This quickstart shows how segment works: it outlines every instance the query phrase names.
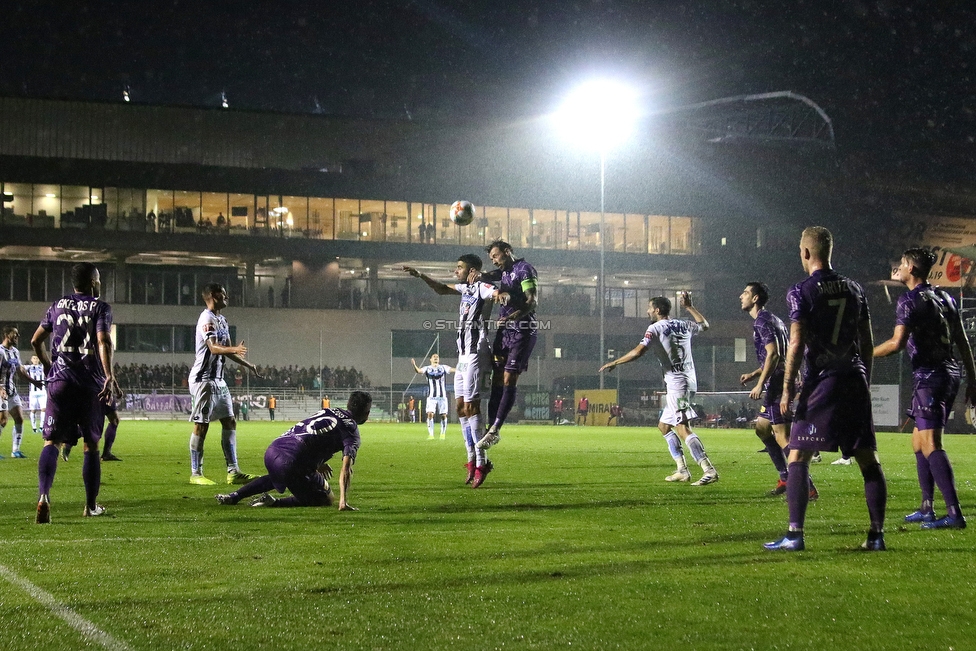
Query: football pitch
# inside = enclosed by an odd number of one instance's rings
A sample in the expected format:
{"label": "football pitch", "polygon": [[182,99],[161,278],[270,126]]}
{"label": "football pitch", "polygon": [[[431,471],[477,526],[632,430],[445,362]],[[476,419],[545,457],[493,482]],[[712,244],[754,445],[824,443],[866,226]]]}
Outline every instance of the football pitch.
{"label": "football pitch", "polygon": [[[855,467],[829,465],[834,453],[812,469],[822,497],[809,508],[805,553],[770,553],[760,547],[785,531],[786,507],[782,498],[765,496],[777,477],[751,430],[698,430],[722,478],[716,485],[697,487],[663,482],[674,466],[656,429],[509,426],[491,455],[496,469],[477,491],[463,484],[465,456],[457,424],[450,425],[447,441],[428,441],[425,425],[365,424],[349,500],[359,512],[219,506],[212,496],[229,488],[189,486],[187,422],[122,422],[114,450],[125,461],[104,464],[100,502],[109,509],[105,517],[82,519],[81,449],[59,467],[52,495],[52,526],[33,525],[39,436],[25,434],[26,461],[9,459],[10,426],[3,431],[0,475],[0,648],[15,649],[555,649],[964,649],[976,646],[971,606],[976,592],[972,531],[923,531],[900,520],[917,507],[918,490],[908,434],[880,434],[880,454],[889,483],[886,554],[858,552],[868,524],[860,474]],[[290,423],[249,422],[239,425],[239,455],[244,472],[262,472],[264,448]],[[947,436],[964,513],[973,513],[976,436]],[[206,443],[206,473],[213,480],[225,477],[218,429]]]}

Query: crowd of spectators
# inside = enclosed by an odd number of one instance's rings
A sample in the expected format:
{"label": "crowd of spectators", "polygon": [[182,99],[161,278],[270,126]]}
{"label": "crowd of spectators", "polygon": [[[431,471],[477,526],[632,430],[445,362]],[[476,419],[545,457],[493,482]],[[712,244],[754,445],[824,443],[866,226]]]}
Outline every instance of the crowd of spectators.
{"label": "crowd of spectators", "polygon": [[[290,366],[285,367],[257,366],[261,379],[252,374],[246,379],[244,369],[235,365],[227,365],[225,379],[230,387],[248,386],[252,388],[294,388],[307,391],[316,391],[321,388],[370,388],[370,381],[362,372],[352,367],[310,367]],[[161,365],[139,364],[116,364],[116,374],[122,388],[158,389],[178,387],[188,388],[189,365],[185,364],[165,364]]]}

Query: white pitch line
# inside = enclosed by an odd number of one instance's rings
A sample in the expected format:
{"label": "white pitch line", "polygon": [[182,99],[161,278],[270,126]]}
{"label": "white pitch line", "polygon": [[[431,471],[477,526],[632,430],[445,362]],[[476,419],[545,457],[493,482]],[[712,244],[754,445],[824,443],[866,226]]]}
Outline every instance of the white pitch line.
{"label": "white pitch line", "polygon": [[128,651],[130,647],[102,630],[70,608],[60,603],[49,593],[27,580],[22,578],[3,565],[0,565],[0,576],[19,587],[44,606],[71,626],[87,639],[113,651]]}

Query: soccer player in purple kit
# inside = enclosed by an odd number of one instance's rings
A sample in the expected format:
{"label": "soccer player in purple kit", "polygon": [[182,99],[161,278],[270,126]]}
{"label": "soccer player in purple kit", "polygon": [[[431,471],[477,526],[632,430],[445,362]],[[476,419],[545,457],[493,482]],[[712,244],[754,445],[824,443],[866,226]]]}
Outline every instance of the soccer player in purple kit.
{"label": "soccer player in purple kit", "polygon": [[782,539],[764,544],[765,549],[777,551],[800,551],[804,549],[804,522],[809,499],[808,482],[810,461],[816,451],[840,451],[855,458],[861,470],[871,526],[862,549],[869,551],[885,551],[883,527],[887,495],[886,481],[877,454],[869,388],[873,343],[869,310],[863,290],[858,283],[835,272],[831,267],[833,236],[827,228],[815,226],[803,230],[799,247],[802,266],[809,277],[792,287],[787,296],[791,324],[780,410],[788,418],[795,389],[795,383],[802,356],[806,363],[806,371],[795,410],[791,432],[786,496],[789,510],[789,529]]}
{"label": "soccer player in purple kit", "polygon": [[[952,297],[945,291],[928,283],[928,275],[936,259],[935,254],[923,248],[910,248],[903,253],[899,266],[893,270],[892,278],[904,284],[910,290],[897,299],[895,332],[891,338],[875,347],[873,352],[875,357],[883,357],[907,348],[912,367],[914,384],[912,405],[909,415],[915,420],[912,441],[922,498],[919,509],[903,518],[906,523],[920,523],[924,529],[952,528],[963,529],[967,523],[961,512],[951,464],[942,446],[942,434],[960,385],[960,368],[953,356],[953,344],[959,349],[967,374],[966,399],[971,404],[976,404],[976,369],[970,344],[964,331],[960,313]],[[935,516],[933,502],[935,484],[940,489],[946,505],[946,516],[940,519]]]}
{"label": "soccer player in purple kit", "polygon": [[[100,300],[100,275],[94,263],[77,263],[72,269],[72,281],[75,292],[56,301],[51,305],[32,338],[32,347],[47,372],[48,405],[44,430],[44,444],[38,460],[39,497],[36,520],[38,524],[51,523],[50,494],[57,467],[59,442],[76,443],[80,435],[84,442],[84,459],[82,471],[86,496],[83,517],[102,515],[106,510],[96,502],[99,491],[101,471],[98,447],[105,416],[105,405],[121,392],[113,372],[112,311],[108,304]],[[52,357],[48,355],[44,343],[51,336]]]}
{"label": "soccer player in purple kit", "polygon": [[[759,366],[756,370],[741,375],[740,382],[744,387],[755,378],[757,381],[749,393],[752,400],[763,400],[759,415],[756,419],[756,433],[763,443],[779,475],[778,481],[770,495],[780,495],[786,492],[788,472],[786,454],[789,443],[789,424],[780,411],[780,405],[785,367],[785,355],[788,339],[787,330],[782,320],[765,308],[769,298],[769,288],[762,282],[749,282],[740,295],[740,307],[753,318],[754,344]],[[811,499],[817,499],[819,495],[811,480],[809,487]]]}
{"label": "soccer player in purple kit", "polygon": [[[333,472],[327,461],[337,453],[342,452],[342,464],[339,477],[339,510],[358,510],[347,502],[355,462],[361,439],[358,426],[367,421],[371,407],[371,395],[365,392],[355,391],[350,394],[346,409],[333,408],[322,410],[297,424],[273,441],[266,451],[264,459],[268,474],[255,479],[230,494],[219,494],[214,496],[221,505],[233,505],[248,497],[262,494],[251,502],[251,506],[273,507],[328,506],[334,504],[334,496],[328,482]],[[288,488],[293,496],[282,499],[270,495],[272,489],[282,493]]]}
{"label": "soccer player in purple kit", "polygon": [[522,258],[515,259],[511,245],[501,239],[490,243],[485,249],[497,270],[480,279],[498,285],[494,299],[501,304],[498,321],[499,328],[496,332],[492,348],[493,362],[492,386],[488,409],[488,418],[491,424],[485,434],[477,443],[477,448],[486,449],[500,442],[500,431],[516,401],[517,385],[520,374],[528,369],[529,358],[537,340],[537,325],[535,313],[538,303],[538,277],[535,268]]}

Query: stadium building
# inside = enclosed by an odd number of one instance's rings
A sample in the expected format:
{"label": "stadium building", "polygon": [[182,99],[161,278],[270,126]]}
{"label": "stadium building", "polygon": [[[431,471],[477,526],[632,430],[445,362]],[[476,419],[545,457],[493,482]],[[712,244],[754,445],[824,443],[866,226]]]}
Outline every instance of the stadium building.
{"label": "stadium building", "polygon": [[[838,232],[837,267],[866,281],[885,277],[886,259],[899,250],[921,212],[908,199],[880,205],[874,198],[885,191],[854,182],[825,127],[782,129],[775,117],[802,125],[809,108],[789,97],[753,112],[712,107],[648,120],[632,142],[607,158],[605,226],[601,234],[599,157],[559,142],[544,119],[515,123],[429,123],[164,106],[0,98],[0,184],[3,194],[0,290],[3,318],[30,334],[51,300],[69,291],[69,268],[76,260],[95,260],[102,271],[103,295],[115,308],[117,363],[168,364],[190,360],[202,285],[221,281],[232,294],[227,316],[257,365],[357,367],[378,387],[401,387],[412,379],[408,357],[422,357],[433,345],[448,362],[454,355],[453,321],[457,301],[437,295],[401,270],[407,264],[447,283],[458,255],[478,251],[497,237],[538,268],[541,284],[539,345],[522,385],[548,391],[555,382],[595,387],[600,359],[632,349],[644,332],[647,299],[688,290],[714,327],[696,345],[700,389],[729,391],[753,364],[750,321],[738,312],[738,296],[747,280],[764,279],[773,289],[772,311],[785,314],[784,290],[803,276],[795,250],[801,227],[820,222]],[[635,363],[609,381],[635,391],[660,387],[658,369]],[[448,220],[449,204],[463,197],[477,206],[476,222],[460,229]],[[605,255],[606,352],[598,349],[600,247]],[[877,235],[876,226],[895,215],[907,226]],[[884,286],[875,285],[872,296],[886,301]]]}

